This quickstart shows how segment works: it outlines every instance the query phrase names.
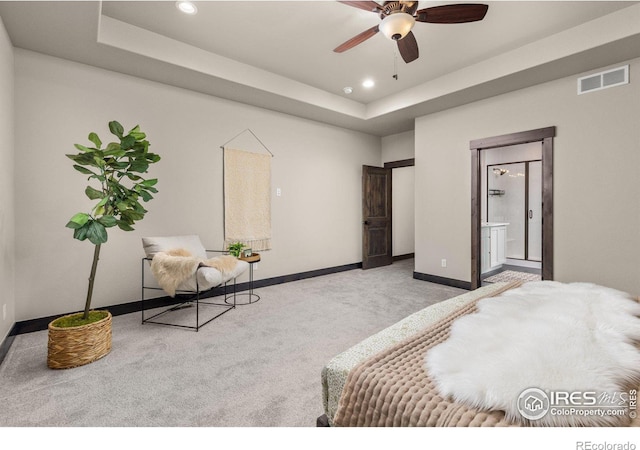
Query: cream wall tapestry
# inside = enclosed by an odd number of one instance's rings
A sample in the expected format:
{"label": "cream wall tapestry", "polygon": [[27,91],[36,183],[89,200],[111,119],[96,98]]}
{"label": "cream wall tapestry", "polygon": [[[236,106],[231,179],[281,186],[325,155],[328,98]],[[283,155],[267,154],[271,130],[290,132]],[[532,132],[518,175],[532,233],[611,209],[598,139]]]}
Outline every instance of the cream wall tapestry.
{"label": "cream wall tapestry", "polygon": [[225,249],[230,243],[241,242],[254,251],[271,250],[271,154],[264,154],[233,149],[224,148],[224,211],[225,233]]}

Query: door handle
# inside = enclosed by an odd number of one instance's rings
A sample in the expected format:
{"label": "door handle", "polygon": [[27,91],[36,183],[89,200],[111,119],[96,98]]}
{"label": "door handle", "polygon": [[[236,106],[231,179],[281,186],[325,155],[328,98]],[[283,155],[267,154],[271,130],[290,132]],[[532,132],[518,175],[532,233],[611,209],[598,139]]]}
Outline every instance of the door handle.
{"label": "door handle", "polygon": [[529,215],[528,213],[529,219],[531,219],[533,218],[533,211],[531,210],[529,210]]}

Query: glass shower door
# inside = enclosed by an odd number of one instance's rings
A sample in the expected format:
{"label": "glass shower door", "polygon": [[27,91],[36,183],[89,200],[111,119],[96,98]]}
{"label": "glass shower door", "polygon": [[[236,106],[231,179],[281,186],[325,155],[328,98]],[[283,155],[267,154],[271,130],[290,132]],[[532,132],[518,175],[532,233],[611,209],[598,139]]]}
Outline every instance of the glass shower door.
{"label": "glass shower door", "polygon": [[488,166],[487,181],[488,179],[487,223],[507,223],[506,234],[506,257],[514,259],[525,259],[525,219],[526,215],[525,204],[526,187],[525,182],[525,175],[526,167],[525,163],[510,163]]}

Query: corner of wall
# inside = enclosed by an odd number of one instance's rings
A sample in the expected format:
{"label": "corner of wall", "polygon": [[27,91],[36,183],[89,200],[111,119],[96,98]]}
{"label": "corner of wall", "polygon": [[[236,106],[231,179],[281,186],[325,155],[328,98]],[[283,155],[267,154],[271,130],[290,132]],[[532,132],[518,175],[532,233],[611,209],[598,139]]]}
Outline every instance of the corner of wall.
{"label": "corner of wall", "polygon": [[0,300],[0,346],[8,336],[15,322],[15,257],[14,194],[15,190],[14,183],[14,115],[14,50],[1,18],[0,19],[0,284],[3,294]]}

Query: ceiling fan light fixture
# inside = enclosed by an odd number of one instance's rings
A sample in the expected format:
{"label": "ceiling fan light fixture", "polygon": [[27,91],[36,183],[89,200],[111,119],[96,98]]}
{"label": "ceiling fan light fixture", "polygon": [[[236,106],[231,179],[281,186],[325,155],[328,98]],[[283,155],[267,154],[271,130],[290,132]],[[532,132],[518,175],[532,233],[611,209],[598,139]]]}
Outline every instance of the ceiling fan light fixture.
{"label": "ceiling fan light fixture", "polygon": [[379,30],[389,39],[397,41],[405,37],[412,29],[415,23],[415,18],[410,14],[403,12],[395,12],[385,17],[379,25]]}

